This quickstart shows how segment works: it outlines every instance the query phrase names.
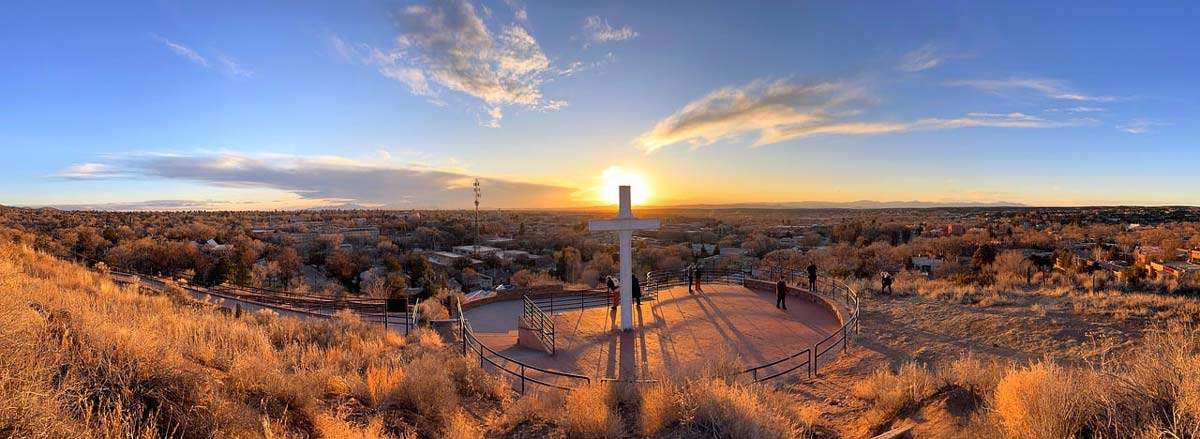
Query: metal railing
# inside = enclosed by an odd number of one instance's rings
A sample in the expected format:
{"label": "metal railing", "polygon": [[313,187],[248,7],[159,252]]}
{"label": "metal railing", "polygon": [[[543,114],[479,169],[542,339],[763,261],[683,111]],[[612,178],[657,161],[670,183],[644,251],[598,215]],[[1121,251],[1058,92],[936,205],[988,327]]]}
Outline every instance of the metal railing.
{"label": "metal railing", "polygon": [[[809,292],[836,302],[848,312],[847,316],[839,328],[812,346],[774,360],[739,371],[732,376],[749,375],[754,382],[763,382],[783,376],[804,368],[810,378],[816,375],[820,360],[836,347],[840,345],[844,353],[847,349],[852,335],[860,332],[859,322],[860,304],[858,293],[843,282],[822,274],[818,279],[816,291]],[[770,283],[766,280],[756,279],[742,271],[717,269],[701,269],[698,274],[702,283],[727,283],[745,286],[747,280]],[[653,271],[647,274],[647,286],[657,293],[661,289],[688,285],[689,275],[686,270]],[[787,283],[800,287],[807,287],[808,273],[800,271],[792,271],[784,272],[776,271],[764,276],[773,279],[784,279]],[[781,366],[783,370],[773,370]]]}
{"label": "metal railing", "polygon": [[576,294],[551,294],[546,296],[530,299],[540,308],[546,310],[552,315],[560,311],[569,310],[582,310],[587,308],[600,307],[612,307],[612,297],[605,291],[601,290],[581,290]]}
{"label": "metal railing", "polygon": [[[369,298],[350,300],[292,293],[255,287],[223,285],[212,287],[200,287],[184,284],[179,284],[186,291],[241,302],[277,311],[300,314],[305,316],[331,319],[334,315],[313,311],[312,309],[340,310],[349,309],[357,313],[366,321],[381,323],[387,328],[390,323],[403,324],[407,335],[416,321],[416,304],[407,305],[405,313],[389,313],[386,309],[386,300]],[[165,279],[145,274],[122,270],[118,268],[106,268],[107,272],[114,281],[121,283],[128,283],[135,280],[146,289],[148,283],[153,282],[167,283],[169,279]],[[79,259],[93,264],[101,261],[95,261],[76,254]]]}
{"label": "metal railing", "polygon": [[[537,306],[553,315],[559,311],[572,310],[580,310],[597,307],[614,307],[613,296],[605,290],[581,290],[576,294],[552,294],[531,299]],[[641,301],[653,301],[657,299],[657,291],[644,286]],[[612,294],[619,294],[618,290]]]}
{"label": "metal railing", "polygon": [[[647,272],[645,288],[650,294],[657,295],[661,290],[679,286],[687,286],[693,279],[685,268],[678,270],[664,270]],[[722,283],[742,285],[746,278],[746,273],[740,270],[724,269],[699,269],[698,275],[702,284]]]}
{"label": "metal railing", "polygon": [[[475,336],[470,324],[462,310],[460,302],[457,309],[462,356],[478,355],[480,367],[486,369],[488,365],[517,381],[517,386],[514,390],[523,396],[526,392],[527,382],[545,387],[569,392],[575,386],[557,384],[548,381],[552,379],[565,378],[573,382],[591,383],[591,378],[584,375],[537,367],[508,357],[488,347]],[[532,376],[531,371],[540,375]]]}
{"label": "metal railing", "polygon": [[552,318],[544,312],[526,295],[523,298],[523,306],[521,318],[528,328],[533,331],[539,338],[543,344],[550,347],[550,353],[553,357],[556,353],[555,324]]}

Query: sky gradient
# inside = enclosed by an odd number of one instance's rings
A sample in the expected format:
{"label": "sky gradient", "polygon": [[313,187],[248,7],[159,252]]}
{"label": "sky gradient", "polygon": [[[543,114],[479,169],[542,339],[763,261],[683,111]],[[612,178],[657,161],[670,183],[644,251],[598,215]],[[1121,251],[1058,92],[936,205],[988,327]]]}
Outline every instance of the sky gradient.
{"label": "sky gradient", "polygon": [[634,182],[646,204],[842,201],[1016,202],[1033,205],[1200,204],[1198,133],[1200,10],[1192,3],[1022,2],[804,2],[738,6],[714,2],[548,2],[503,0],[411,2],[136,2],[68,4],[20,1],[6,4],[0,22],[0,146],[6,158],[0,178],[0,204],[125,209],[249,209],[354,206],[398,208],[465,208],[470,206],[472,178],[482,179],[485,207],[535,208],[604,205],[617,182]]}

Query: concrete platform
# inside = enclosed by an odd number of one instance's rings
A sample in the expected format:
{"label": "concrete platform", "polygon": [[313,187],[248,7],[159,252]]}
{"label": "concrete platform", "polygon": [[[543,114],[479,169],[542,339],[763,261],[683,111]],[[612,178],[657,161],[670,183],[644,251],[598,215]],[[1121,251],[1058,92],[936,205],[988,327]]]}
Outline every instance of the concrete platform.
{"label": "concrete platform", "polygon": [[[557,355],[551,356],[542,352],[517,346],[517,324],[521,311],[520,300],[492,303],[465,311],[477,337],[491,348],[511,358],[539,367],[581,374],[592,377],[625,380],[653,379],[668,371],[694,368],[706,358],[714,358],[726,351],[745,367],[766,363],[805,349],[839,329],[839,321],[829,310],[796,297],[789,297],[787,311],[776,309],[774,293],[752,290],[740,285],[709,284],[703,293],[690,294],[684,286],[661,291],[657,301],[647,301],[634,309],[634,330],[626,332],[619,331],[619,312],[601,307],[557,312],[555,316]],[[561,381],[541,374],[538,379]]]}

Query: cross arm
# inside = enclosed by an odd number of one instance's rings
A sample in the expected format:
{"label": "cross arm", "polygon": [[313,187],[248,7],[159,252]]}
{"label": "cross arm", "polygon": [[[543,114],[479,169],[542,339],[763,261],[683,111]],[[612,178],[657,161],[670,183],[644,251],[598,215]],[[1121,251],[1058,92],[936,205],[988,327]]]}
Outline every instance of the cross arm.
{"label": "cross arm", "polygon": [[646,230],[658,230],[661,222],[657,219],[618,218],[617,219],[599,220],[590,220],[588,224],[589,231],[623,231]]}

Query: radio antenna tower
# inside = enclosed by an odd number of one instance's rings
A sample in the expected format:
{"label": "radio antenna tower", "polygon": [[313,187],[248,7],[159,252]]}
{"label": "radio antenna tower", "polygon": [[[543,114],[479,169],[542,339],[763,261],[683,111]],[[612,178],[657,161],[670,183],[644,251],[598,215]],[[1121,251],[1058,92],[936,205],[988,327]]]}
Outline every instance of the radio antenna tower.
{"label": "radio antenna tower", "polygon": [[473,184],[474,195],[475,217],[475,251],[477,254],[479,250],[480,234],[479,209],[481,194],[481,187],[479,178],[475,178]]}

